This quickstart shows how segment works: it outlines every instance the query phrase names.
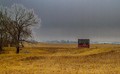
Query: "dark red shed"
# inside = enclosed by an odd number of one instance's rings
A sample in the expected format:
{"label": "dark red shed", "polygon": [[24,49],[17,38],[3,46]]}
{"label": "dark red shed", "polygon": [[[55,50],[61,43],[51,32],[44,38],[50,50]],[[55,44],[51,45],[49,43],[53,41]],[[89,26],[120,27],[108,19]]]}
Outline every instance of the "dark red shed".
{"label": "dark red shed", "polygon": [[90,48],[90,39],[78,39],[78,48]]}

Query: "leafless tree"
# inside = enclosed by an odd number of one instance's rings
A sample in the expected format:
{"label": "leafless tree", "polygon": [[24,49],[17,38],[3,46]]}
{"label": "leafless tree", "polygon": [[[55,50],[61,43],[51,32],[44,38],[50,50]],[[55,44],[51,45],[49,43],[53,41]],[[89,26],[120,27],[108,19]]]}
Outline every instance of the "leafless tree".
{"label": "leafless tree", "polygon": [[8,18],[9,17],[10,18],[9,22],[10,23],[6,25],[6,29],[7,29],[9,33],[15,41],[16,43],[15,42],[16,46],[16,50],[17,48],[16,53],[19,53],[19,47],[20,49],[19,43],[23,40],[28,39],[26,38],[31,37],[32,31],[32,27],[40,23],[40,19],[38,17],[34,12],[33,9],[27,9],[23,6],[22,5],[14,4],[14,6],[13,4],[9,10]]}
{"label": "leafless tree", "polygon": [[6,14],[7,11],[6,8],[2,7],[0,7],[0,50],[1,52],[6,41],[7,42],[8,41],[8,37],[9,33],[8,35],[6,28],[5,27],[5,22],[7,21],[5,21],[7,17]]}
{"label": "leafless tree", "polygon": [[32,27],[38,25],[40,25],[40,20],[36,14],[35,14],[33,9],[27,9],[23,6],[21,5],[15,4],[13,5],[9,8],[3,7],[5,8],[0,9],[0,50],[2,50],[3,43],[4,41],[2,40],[7,39],[11,40],[10,39],[14,42],[14,43],[16,47],[16,53],[19,53],[19,48],[20,50],[19,42],[20,44],[22,40],[26,40],[27,38],[33,36],[31,35],[32,33]]}

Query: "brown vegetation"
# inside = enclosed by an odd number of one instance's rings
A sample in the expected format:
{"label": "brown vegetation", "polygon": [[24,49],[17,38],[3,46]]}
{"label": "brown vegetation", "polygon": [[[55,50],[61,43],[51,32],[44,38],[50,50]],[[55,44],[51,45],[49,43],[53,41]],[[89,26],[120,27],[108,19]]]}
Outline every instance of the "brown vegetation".
{"label": "brown vegetation", "polygon": [[120,54],[120,45],[102,44],[95,45],[91,45],[91,48],[86,48],[78,49],[76,45],[74,44],[53,44],[39,43],[34,45],[29,43],[30,44],[25,43],[25,47],[20,51],[20,54],[14,54],[15,50],[15,48],[4,48],[5,52],[5,53],[0,55],[0,73],[3,74],[22,74],[20,73],[27,74],[119,74],[120,72],[120,58],[119,60]]}

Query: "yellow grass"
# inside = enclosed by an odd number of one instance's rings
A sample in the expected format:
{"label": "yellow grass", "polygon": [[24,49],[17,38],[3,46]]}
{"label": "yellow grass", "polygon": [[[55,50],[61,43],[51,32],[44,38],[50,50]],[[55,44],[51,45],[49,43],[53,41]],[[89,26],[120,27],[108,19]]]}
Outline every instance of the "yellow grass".
{"label": "yellow grass", "polygon": [[8,48],[4,48],[5,52],[4,54],[0,54],[0,74],[120,74],[120,45],[102,44],[97,44],[91,45],[91,48],[84,48],[78,49],[76,44],[53,44],[39,43],[35,44],[25,43],[25,47],[20,51],[20,54],[15,54],[15,49],[14,47]]}

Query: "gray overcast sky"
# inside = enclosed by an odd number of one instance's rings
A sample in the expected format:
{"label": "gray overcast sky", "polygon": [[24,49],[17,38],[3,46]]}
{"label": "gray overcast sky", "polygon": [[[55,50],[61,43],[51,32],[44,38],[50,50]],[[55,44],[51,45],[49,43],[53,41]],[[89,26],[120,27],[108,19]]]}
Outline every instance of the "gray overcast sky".
{"label": "gray overcast sky", "polygon": [[35,30],[34,31],[35,35],[34,38],[39,41],[54,40],[63,40],[61,39],[68,40],[74,40],[78,38],[89,38],[93,41],[120,41],[120,4],[120,0],[0,0],[0,5],[9,6],[15,3],[21,4],[28,8],[32,8],[35,10],[36,14],[38,14],[42,21],[42,24],[40,28]]}

